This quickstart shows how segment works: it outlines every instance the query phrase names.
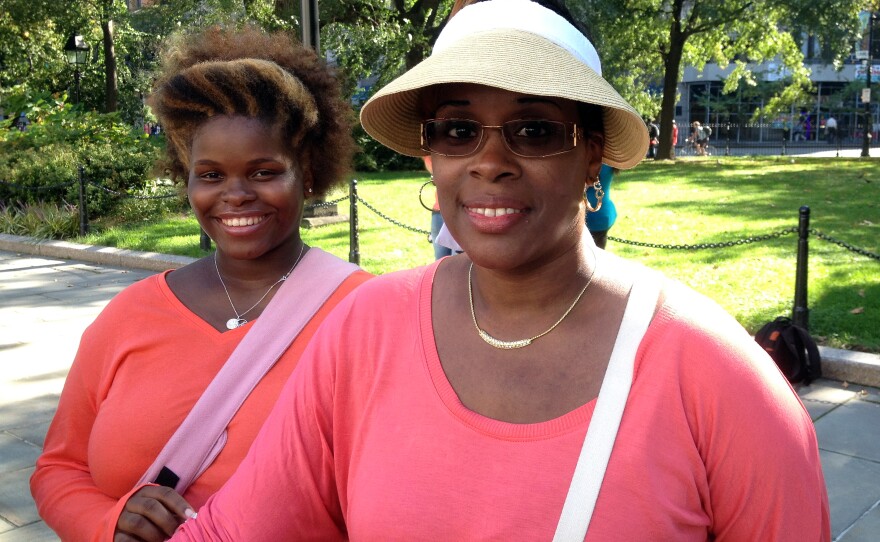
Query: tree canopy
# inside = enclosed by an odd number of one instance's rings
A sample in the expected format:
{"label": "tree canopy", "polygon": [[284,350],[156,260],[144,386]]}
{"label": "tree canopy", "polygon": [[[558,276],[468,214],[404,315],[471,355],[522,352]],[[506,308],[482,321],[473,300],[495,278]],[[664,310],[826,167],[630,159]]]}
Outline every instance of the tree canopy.
{"label": "tree canopy", "polygon": [[[766,107],[770,110],[794,103],[810,90],[809,74],[799,47],[806,32],[819,38],[824,59],[839,65],[859,36],[859,12],[866,8],[866,0],[607,0],[567,0],[574,14],[592,28],[592,36],[603,60],[605,77],[646,117],[659,117],[661,132],[660,158],[671,157],[670,133],[679,82],[685,66],[700,68],[713,61],[725,70],[724,91],[756,87],[762,78],[754,69],[763,62],[774,61],[785,68],[786,80]],[[72,68],[66,65],[62,51],[63,43],[72,31],[79,30],[92,46],[91,62],[83,70],[82,85],[83,107],[100,111],[119,111],[134,124],[143,114],[143,102],[161,43],[173,32],[197,29],[213,23],[255,22],[267,29],[285,29],[299,33],[300,2],[296,0],[165,0],[131,13],[123,0],[84,0],[75,4],[45,0],[0,0],[0,84],[4,93],[32,91],[66,93],[73,83]],[[453,0],[321,0],[320,9],[322,50],[329,53],[348,76],[349,91],[355,92],[356,80],[379,86],[427,56],[452,7]]]}
{"label": "tree canopy", "polygon": [[800,49],[802,34],[807,31],[820,38],[826,61],[839,63],[850,52],[859,30],[858,15],[865,3],[859,0],[826,0],[819,2],[808,0],[584,0],[572,3],[583,18],[594,23],[598,49],[603,59],[606,75],[620,92],[647,117],[659,116],[661,133],[658,157],[672,158],[671,132],[678,87],[685,65],[701,70],[708,62],[715,62],[723,69],[730,68],[724,83],[724,92],[731,92],[743,86],[755,86],[759,80],[754,67],[768,61],[778,61],[786,70],[788,84],[768,105],[771,110],[794,102],[810,89],[809,73]]}

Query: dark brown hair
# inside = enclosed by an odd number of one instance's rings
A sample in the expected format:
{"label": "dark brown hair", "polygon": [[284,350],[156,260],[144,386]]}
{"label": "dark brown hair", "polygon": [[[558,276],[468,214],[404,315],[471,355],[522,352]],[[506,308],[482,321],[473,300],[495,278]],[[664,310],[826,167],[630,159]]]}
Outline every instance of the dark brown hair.
{"label": "dark brown hair", "polygon": [[320,196],[344,181],[356,149],[352,136],[353,113],[349,103],[342,98],[339,81],[334,70],[311,50],[285,33],[267,33],[253,26],[240,29],[213,27],[198,33],[175,37],[164,53],[161,71],[148,102],[167,136],[165,167],[174,179],[187,181],[189,170],[189,154],[195,132],[209,119],[218,115],[241,116],[260,119],[269,127],[276,128],[289,145],[290,154],[299,164],[307,178],[311,179],[314,193]]}

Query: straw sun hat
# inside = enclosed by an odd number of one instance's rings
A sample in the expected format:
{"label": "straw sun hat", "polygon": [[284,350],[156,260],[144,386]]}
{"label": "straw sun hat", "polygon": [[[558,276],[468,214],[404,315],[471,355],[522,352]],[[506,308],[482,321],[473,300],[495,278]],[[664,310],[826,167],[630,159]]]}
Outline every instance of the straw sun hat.
{"label": "straw sun hat", "polygon": [[470,5],[450,19],[437,41],[431,56],[381,89],[363,106],[360,119],[364,129],[379,142],[400,153],[411,156],[425,156],[420,144],[420,124],[423,120],[418,101],[421,90],[433,85],[448,83],[473,83],[525,94],[551,96],[598,105],[603,108],[605,144],[603,162],[613,167],[625,169],[635,166],[645,156],[649,143],[646,127],[640,115],[602,77],[599,59],[591,43],[561,16],[529,0],[491,0]]}

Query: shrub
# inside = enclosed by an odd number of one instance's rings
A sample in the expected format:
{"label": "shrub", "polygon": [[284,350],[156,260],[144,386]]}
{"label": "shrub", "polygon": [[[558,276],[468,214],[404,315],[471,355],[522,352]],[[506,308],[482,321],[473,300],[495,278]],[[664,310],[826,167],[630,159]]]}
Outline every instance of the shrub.
{"label": "shrub", "polygon": [[[130,197],[122,199],[115,207],[113,214],[98,220],[95,225],[104,228],[123,225],[134,225],[140,223],[151,222],[160,217],[184,212],[189,209],[182,185],[173,183],[169,180],[156,179],[148,182],[146,187],[136,191],[130,192]],[[168,197],[173,193],[174,197]]]}
{"label": "shrub", "polygon": [[423,169],[424,165],[421,159],[404,156],[382,145],[366,134],[362,127],[356,126],[354,134],[356,140],[362,151],[356,155],[354,161],[354,170],[361,172],[390,171],[410,171]]}
{"label": "shrub", "polygon": [[0,203],[8,206],[16,204],[34,204],[42,201],[60,203],[67,200],[76,201],[76,195],[71,200],[71,194],[76,194],[76,163],[78,159],[78,152],[68,144],[56,143],[41,149],[29,148],[13,152],[0,154],[0,180],[4,181],[0,186]]}
{"label": "shrub", "polygon": [[84,166],[84,177],[89,184],[86,193],[89,219],[111,215],[125,194],[143,189],[147,185],[157,152],[157,143],[121,121],[119,115],[78,111],[58,97],[46,94],[30,94],[23,89],[20,94],[4,95],[3,104],[8,112],[25,111],[31,123],[25,132],[15,129],[15,113],[9,120],[0,122],[0,182],[0,203],[8,206],[16,203],[33,204],[44,201],[62,207],[67,201],[79,201],[78,166]]}
{"label": "shrub", "polygon": [[75,206],[67,204],[58,205],[52,204],[28,204],[21,206],[0,206],[0,232],[18,235],[24,235],[38,238],[61,239],[76,237],[79,233],[79,213]]}

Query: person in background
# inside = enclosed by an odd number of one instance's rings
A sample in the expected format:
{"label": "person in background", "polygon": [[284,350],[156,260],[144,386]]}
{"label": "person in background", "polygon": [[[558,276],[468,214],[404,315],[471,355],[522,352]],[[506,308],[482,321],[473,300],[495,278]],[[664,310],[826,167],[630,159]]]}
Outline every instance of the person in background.
{"label": "person in background", "polygon": [[695,121],[691,123],[692,130],[692,134],[691,136],[696,148],[697,155],[702,156],[707,155],[708,144],[709,138],[699,121]]}
{"label": "person in background", "polygon": [[[284,34],[268,34],[252,27],[237,31],[214,28],[176,40],[165,53],[163,66],[149,103],[168,136],[166,165],[175,179],[184,182],[187,196],[200,227],[215,241],[216,252],[182,268],[161,273],[130,286],[114,298],[84,333],[30,484],[41,518],[66,541],[112,540],[116,542],[165,540],[228,479],[241,461],[311,337],[332,308],[370,275],[356,270],[333,291],[315,315],[304,314],[305,327],[248,396],[227,427],[225,447],[182,495],[168,487],[137,483],[223,365],[286,281],[297,281],[302,267],[315,276],[347,263],[305,245],[299,234],[305,198],[324,194],[344,181],[356,147],[351,135],[351,111],[334,72],[313,51]],[[276,324],[280,331],[298,315],[292,314]]]}
{"label": "person in background", "polygon": [[27,131],[29,126],[30,122],[25,113],[26,112],[21,112],[16,122],[16,125],[19,131],[23,132]]}
{"label": "person in background", "polygon": [[837,121],[833,115],[829,115],[825,123],[826,136],[826,140],[830,143],[834,143],[838,140],[837,127]]}
{"label": "person in background", "polygon": [[652,159],[656,158],[657,147],[659,142],[659,127],[654,119],[650,119],[648,123],[649,145],[648,158]]}
{"label": "person in background", "polygon": [[616,207],[610,196],[612,182],[616,169],[604,164],[600,170],[597,183],[588,187],[585,194],[588,204],[586,210],[586,221],[587,227],[595,242],[597,247],[604,249],[606,248],[608,232],[615,222],[617,217]]}
{"label": "person in background", "polygon": [[672,142],[672,157],[675,158],[675,150],[678,145],[679,137],[679,128],[674,118],[672,124],[671,138]]}
{"label": "person in background", "polygon": [[597,249],[585,226],[584,188],[596,183],[602,164],[626,170],[642,162],[648,148],[648,135],[642,118],[603,77],[598,53],[560,1],[490,0],[467,5],[448,20],[429,57],[375,93],[361,110],[361,125],[379,142],[410,157],[430,154],[444,223],[466,252],[419,268],[381,275],[360,287],[324,322],[244,462],[226,485],[175,534],[174,540],[543,540],[720,542],[830,539],[829,509],[813,421],[771,358],[735,320],[710,300],[633,262]]}
{"label": "person in background", "polygon": [[[439,259],[446,256],[452,255],[452,249],[439,243],[438,241],[439,235],[443,226],[443,219],[439,209],[439,204],[435,189],[434,194],[434,203],[431,212],[431,240],[434,250],[435,259]],[[423,157],[426,170],[430,173],[433,182],[433,173],[430,155]]]}

